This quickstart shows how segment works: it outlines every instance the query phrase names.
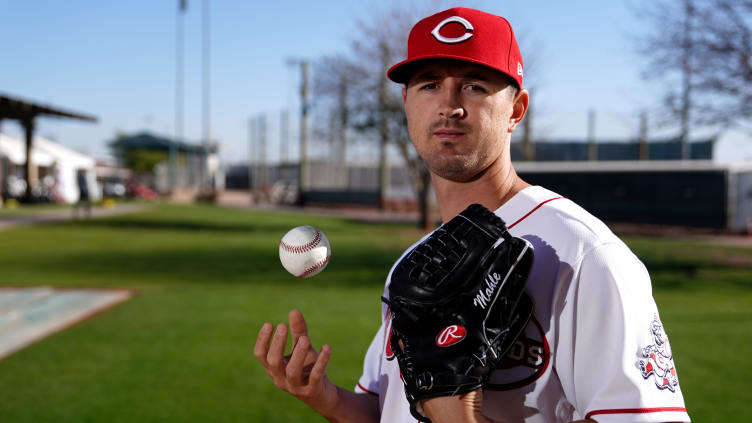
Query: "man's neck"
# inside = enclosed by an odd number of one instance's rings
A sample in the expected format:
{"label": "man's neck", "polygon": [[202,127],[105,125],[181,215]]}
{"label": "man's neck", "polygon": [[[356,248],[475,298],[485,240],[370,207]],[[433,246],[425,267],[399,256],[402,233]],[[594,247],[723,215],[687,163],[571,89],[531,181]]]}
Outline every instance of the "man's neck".
{"label": "man's neck", "polygon": [[500,158],[487,169],[477,178],[467,182],[457,182],[445,179],[432,173],[432,181],[442,221],[447,222],[471,204],[478,203],[491,210],[495,210],[505,203],[521,190],[530,185],[518,177],[510,161]]}

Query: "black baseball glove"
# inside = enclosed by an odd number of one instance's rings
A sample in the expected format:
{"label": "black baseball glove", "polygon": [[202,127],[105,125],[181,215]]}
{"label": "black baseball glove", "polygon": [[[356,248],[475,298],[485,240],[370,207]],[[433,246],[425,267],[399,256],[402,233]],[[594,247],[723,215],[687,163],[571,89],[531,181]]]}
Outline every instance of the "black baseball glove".
{"label": "black baseball glove", "polygon": [[401,260],[393,271],[388,289],[389,298],[382,298],[389,306],[391,317],[391,347],[398,360],[411,413],[420,421],[431,422],[421,411],[418,403],[429,398],[467,393],[482,387],[505,353],[525,327],[533,309],[532,299],[524,293],[525,283],[533,262],[533,247],[528,241],[510,235],[503,220],[479,204],[473,204],[438,229]]}

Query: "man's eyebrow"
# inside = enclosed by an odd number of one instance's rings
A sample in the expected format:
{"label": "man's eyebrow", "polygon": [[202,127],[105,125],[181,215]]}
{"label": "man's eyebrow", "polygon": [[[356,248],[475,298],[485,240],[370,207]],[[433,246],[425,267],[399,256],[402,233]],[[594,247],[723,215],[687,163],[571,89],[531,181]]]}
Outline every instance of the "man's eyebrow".
{"label": "man's eyebrow", "polygon": [[429,70],[423,71],[418,73],[412,77],[410,82],[415,83],[423,82],[427,81],[436,80],[440,78],[439,72]]}
{"label": "man's eyebrow", "polygon": [[[410,80],[410,84],[420,83],[428,81],[434,81],[442,78],[442,73],[434,70],[424,70],[416,73]],[[489,77],[480,72],[472,71],[468,71],[467,73],[461,74],[461,79],[466,80],[484,82],[489,82]]]}
{"label": "man's eyebrow", "polygon": [[480,73],[474,72],[468,72],[467,74],[463,75],[463,79],[468,80],[472,80],[484,82],[489,82],[489,78],[484,75]]}

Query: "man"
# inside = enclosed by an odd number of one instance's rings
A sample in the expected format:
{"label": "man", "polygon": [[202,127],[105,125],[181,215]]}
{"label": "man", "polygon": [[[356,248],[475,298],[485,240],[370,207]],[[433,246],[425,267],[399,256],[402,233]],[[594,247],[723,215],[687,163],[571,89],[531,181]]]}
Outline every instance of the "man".
{"label": "man", "polygon": [[[568,422],[572,421],[635,422],[689,421],[676,375],[671,353],[651,291],[650,279],[644,266],[608,228],[573,202],[539,186],[531,186],[518,177],[510,160],[510,137],[527,110],[530,95],[522,88],[523,62],[511,27],[505,19],[471,9],[453,8],[421,20],[412,30],[408,42],[408,59],[390,68],[387,77],[403,85],[403,102],[412,143],[430,170],[441,218],[445,223],[472,203],[479,203],[503,218],[513,236],[527,239],[535,248],[535,261],[525,290],[535,302],[534,316],[484,389],[464,395],[429,399],[420,405],[432,422]],[[324,377],[331,350],[326,344],[318,354],[311,346],[304,321],[299,311],[290,312],[290,327],[295,345],[291,357],[282,357],[288,327],[280,323],[273,337],[271,323],[263,324],[254,352],[278,387],[295,395],[333,422],[413,422],[400,377],[400,370],[389,345],[390,324],[387,306],[382,311],[383,323],[366,354],[364,371],[353,393],[335,386]]]}
{"label": "man", "polygon": [[73,214],[74,218],[78,218],[81,210],[83,207],[85,217],[91,217],[91,202],[89,192],[86,170],[82,169],[77,169],[76,174],[77,186],[79,190],[79,196],[78,200],[74,206]]}

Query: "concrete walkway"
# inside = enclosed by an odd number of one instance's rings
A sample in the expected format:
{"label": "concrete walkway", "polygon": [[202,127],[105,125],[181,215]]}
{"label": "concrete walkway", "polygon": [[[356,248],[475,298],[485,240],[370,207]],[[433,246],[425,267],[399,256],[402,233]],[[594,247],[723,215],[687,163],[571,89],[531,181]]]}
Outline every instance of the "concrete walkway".
{"label": "concrete walkway", "polygon": [[17,351],[54,333],[65,329],[105,311],[132,296],[133,292],[126,290],[83,289],[56,289],[44,287],[18,288],[0,287],[0,360]]}
{"label": "concrete walkway", "polygon": [[[0,231],[21,226],[36,224],[63,222],[71,221],[79,219],[99,218],[148,210],[151,206],[147,204],[124,204],[111,207],[91,207],[91,217],[82,218],[75,215],[72,207],[40,211],[32,211],[6,216],[0,213]],[[83,210],[79,214],[79,216],[84,216]]]}

